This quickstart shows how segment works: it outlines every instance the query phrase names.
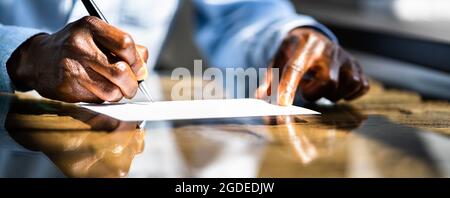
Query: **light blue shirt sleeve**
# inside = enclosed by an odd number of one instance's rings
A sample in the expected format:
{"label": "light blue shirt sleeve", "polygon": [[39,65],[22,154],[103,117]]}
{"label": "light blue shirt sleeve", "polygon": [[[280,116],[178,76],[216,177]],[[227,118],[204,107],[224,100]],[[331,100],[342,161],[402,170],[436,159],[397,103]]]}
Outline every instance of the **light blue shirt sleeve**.
{"label": "light blue shirt sleeve", "polygon": [[13,92],[13,85],[11,81],[7,72],[6,65],[7,61],[11,56],[14,51],[25,41],[29,38],[36,34],[42,31],[34,29],[25,28],[12,26],[5,26],[0,24],[0,92]]}
{"label": "light blue shirt sleeve", "polygon": [[196,42],[212,66],[217,67],[267,67],[285,38],[290,31],[298,27],[312,27],[322,32],[332,40],[337,42],[335,36],[324,26],[308,16],[297,14],[292,4],[285,0],[194,0],[197,16]]}

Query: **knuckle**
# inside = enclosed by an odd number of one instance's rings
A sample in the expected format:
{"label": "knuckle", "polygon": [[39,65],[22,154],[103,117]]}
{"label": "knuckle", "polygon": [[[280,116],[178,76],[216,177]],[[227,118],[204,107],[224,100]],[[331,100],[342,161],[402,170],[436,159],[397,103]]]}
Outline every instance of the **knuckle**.
{"label": "knuckle", "polygon": [[116,62],[118,63],[114,63],[112,66],[108,67],[109,69],[109,73],[112,77],[119,78],[120,78],[126,74],[128,65],[126,63],[122,62]]}
{"label": "knuckle", "polygon": [[80,24],[85,25],[96,25],[94,24],[98,23],[99,19],[97,17],[91,16],[86,16],[82,18],[77,22],[80,22]]}
{"label": "knuckle", "polygon": [[74,33],[70,35],[64,43],[63,45],[64,49],[75,50],[80,49],[78,48],[84,44],[80,43],[82,42],[78,37],[77,33]]}
{"label": "knuckle", "polygon": [[81,27],[81,23],[78,19],[78,21],[75,21],[68,24],[64,27],[62,31],[72,31],[80,28]]}
{"label": "knuckle", "polygon": [[132,36],[126,33],[122,35],[120,39],[121,48],[125,49],[133,47],[135,45]]}
{"label": "knuckle", "polygon": [[89,43],[88,39],[76,32],[75,32],[68,36],[67,38],[62,45],[63,52],[73,56],[74,55],[85,55],[89,54],[92,50]]}
{"label": "knuckle", "polygon": [[361,81],[361,76],[360,78],[359,74],[353,72],[348,74],[350,78],[349,79],[350,82],[355,84],[358,83],[358,85]]}
{"label": "knuckle", "polygon": [[108,63],[108,57],[103,53],[96,51],[95,52],[91,52],[90,54],[92,59],[93,60],[99,64],[103,65],[107,65]]}
{"label": "knuckle", "polygon": [[120,89],[117,87],[112,87],[114,88],[110,88],[106,93],[106,95],[105,99],[110,102],[115,102],[120,101],[123,97],[123,96]]}

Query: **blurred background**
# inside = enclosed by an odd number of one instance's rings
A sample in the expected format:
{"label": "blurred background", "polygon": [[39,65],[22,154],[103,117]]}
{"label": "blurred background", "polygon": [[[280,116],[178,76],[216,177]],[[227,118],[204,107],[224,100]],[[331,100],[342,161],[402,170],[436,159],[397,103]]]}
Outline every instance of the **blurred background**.
{"label": "blurred background", "polygon": [[[384,83],[388,87],[406,89],[418,92],[426,99],[435,99],[450,100],[450,0],[291,0],[298,12],[315,17],[318,21],[329,27],[337,36],[341,45],[350,51],[359,61],[369,76]],[[190,0],[186,0],[182,3],[156,68],[163,68],[168,69],[176,67],[193,67],[193,59],[204,59],[193,41],[193,28],[195,24],[193,17],[195,10]]]}

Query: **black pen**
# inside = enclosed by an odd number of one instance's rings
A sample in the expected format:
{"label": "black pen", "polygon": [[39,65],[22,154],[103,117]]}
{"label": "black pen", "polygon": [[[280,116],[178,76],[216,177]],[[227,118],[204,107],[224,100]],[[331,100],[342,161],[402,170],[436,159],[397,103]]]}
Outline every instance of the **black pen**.
{"label": "black pen", "polygon": [[[88,12],[90,16],[94,16],[108,23],[107,19],[105,17],[93,0],[81,0]],[[139,88],[139,89],[145,96],[149,101],[153,102],[153,99],[149,92],[147,87],[143,81],[143,80],[139,81],[138,80]]]}

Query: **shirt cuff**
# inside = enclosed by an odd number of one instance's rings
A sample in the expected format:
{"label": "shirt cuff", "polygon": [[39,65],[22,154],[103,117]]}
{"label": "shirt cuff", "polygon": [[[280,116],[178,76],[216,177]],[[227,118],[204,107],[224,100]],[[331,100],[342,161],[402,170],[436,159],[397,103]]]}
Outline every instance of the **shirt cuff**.
{"label": "shirt cuff", "polygon": [[0,44],[1,42],[0,49],[0,92],[14,92],[14,87],[8,74],[6,64],[9,59],[15,50],[24,42],[31,37],[43,31],[41,31],[34,29],[26,28],[11,26],[6,26],[0,25]]}

